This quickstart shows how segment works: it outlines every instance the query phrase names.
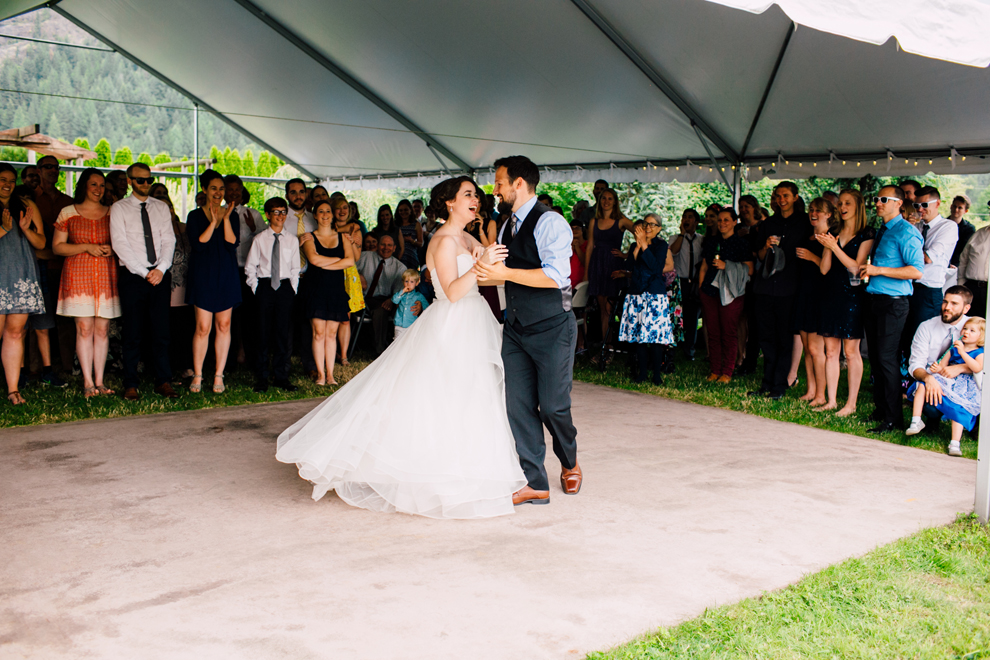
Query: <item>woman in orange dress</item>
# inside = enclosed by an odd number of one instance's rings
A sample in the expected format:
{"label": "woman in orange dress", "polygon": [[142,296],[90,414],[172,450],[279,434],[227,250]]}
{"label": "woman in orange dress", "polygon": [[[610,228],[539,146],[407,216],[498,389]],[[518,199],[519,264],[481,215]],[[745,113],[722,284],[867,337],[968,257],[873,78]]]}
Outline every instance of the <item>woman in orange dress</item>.
{"label": "woman in orange dress", "polygon": [[76,334],[76,349],[84,382],[84,395],[88,398],[96,394],[114,394],[104,385],[103,378],[108,349],[108,331],[110,319],[120,317],[121,309],[117,287],[117,261],[110,244],[109,219],[109,207],[102,205],[105,188],[105,178],[99,170],[91,167],[81,173],[75,189],[74,204],[63,209],[56,222],[52,249],[56,255],[66,257],[60,284],[57,314],[75,318]]}

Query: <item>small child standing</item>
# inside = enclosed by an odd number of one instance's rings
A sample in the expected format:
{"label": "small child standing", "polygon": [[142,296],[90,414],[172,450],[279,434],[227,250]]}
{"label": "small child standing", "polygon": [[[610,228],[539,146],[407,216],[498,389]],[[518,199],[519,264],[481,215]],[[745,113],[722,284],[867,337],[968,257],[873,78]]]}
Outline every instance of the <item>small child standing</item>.
{"label": "small child standing", "polygon": [[398,340],[402,334],[412,325],[416,318],[412,311],[413,304],[420,302],[424,311],[429,305],[427,299],[416,288],[420,282],[420,272],[415,269],[408,269],[402,273],[403,288],[392,296],[392,303],[396,305],[394,321],[395,327],[394,339]]}
{"label": "small child standing", "polygon": [[[950,420],[951,436],[948,453],[953,456],[961,456],[960,442],[963,428],[971,432],[979,416],[982,398],[981,385],[976,378],[983,371],[986,320],[979,317],[971,317],[964,324],[959,338],[937,363],[932,364],[928,369],[942,390],[940,401],[936,404],[934,398],[930,403]],[[914,435],[924,429],[925,425],[921,418],[922,410],[926,401],[926,384],[919,381],[912,384],[908,391],[909,400],[913,398],[912,422],[906,432],[908,436]]]}

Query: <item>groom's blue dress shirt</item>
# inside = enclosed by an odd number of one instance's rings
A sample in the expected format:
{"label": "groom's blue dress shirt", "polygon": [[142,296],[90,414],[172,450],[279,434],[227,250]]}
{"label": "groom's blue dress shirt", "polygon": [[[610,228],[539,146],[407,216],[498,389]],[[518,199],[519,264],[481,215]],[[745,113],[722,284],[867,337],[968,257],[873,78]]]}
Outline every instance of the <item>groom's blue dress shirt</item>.
{"label": "groom's blue dress shirt", "polygon": [[[558,213],[551,211],[540,216],[534,229],[534,235],[540,258],[542,271],[561,288],[570,286],[570,261],[572,250],[573,231],[565,219]],[[538,200],[534,196],[514,213],[518,220],[517,232]],[[502,234],[511,230],[511,215],[503,225]],[[505,243],[500,238],[500,243]]]}

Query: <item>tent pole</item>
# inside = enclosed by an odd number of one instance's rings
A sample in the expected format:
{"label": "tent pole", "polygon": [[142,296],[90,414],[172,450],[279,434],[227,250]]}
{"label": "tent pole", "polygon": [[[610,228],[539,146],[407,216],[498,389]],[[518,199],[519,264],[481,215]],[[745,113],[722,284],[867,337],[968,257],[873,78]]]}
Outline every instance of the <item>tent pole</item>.
{"label": "tent pole", "polygon": [[[977,475],[975,499],[975,511],[979,520],[983,524],[990,522],[990,419],[987,424],[980,424],[978,438]],[[981,410],[990,410],[990,384],[986,377],[988,365],[984,361],[982,397],[982,405]],[[986,297],[990,300],[990,289]]]}
{"label": "tent pole", "polygon": [[733,185],[729,183],[728,179],[720,167],[703,134],[698,126],[692,122],[691,124],[707,153],[715,171],[718,174],[729,190],[729,194],[732,195],[734,190]]}
{"label": "tent pole", "polygon": [[193,114],[193,130],[194,138],[193,161],[193,171],[194,175],[198,174],[199,159],[198,154],[198,104],[194,103]]}
{"label": "tent pole", "polygon": [[738,213],[740,197],[741,197],[742,177],[742,171],[743,167],[741,162],[734,171],[732,192],[733,194],[733,206]]}

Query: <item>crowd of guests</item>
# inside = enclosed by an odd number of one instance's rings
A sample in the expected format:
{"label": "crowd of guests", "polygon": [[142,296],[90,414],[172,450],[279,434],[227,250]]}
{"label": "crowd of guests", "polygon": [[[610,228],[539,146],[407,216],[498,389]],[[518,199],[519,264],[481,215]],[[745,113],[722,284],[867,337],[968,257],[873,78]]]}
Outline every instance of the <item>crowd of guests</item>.
{"label": "crowd of guests", "polygon": [[[255,391],[265,392],[271,385],[291,392],[298,388],[289,379],[290,355],[298,353],[307,373],[317,385],[335,385],[334,364],[348,364],[352,324],[366,317],[373,327],[375,349],[379,353],[418,316],[434,297],[428,271],[420,275],[425,248],[437,222],[425,215],[422,200],[399,202],[394,218],[390,206],[379,208],[377,225],[370,233],[360,218],[358,208],[340,193],[329,194],[323,186],[308,188],[300,178],[286,182],[285,197],[266,199],[263,215],[249,206],[250,194],[238,177],[208,169],[198,176],[197,206],[183,222],[176,215],[167,189],[142,162],[105,174],[93,167],[80,172],[71,198],[57,189],[61,165],[49,155],[18,172],[11,165],[0,165],[0,322],[2,359],[9,401],[16,406],[26,402],[19,389],[28,370],[38,371],[42,383],[65,387],[51,363],[53,352],[60,356],[65,373],[78,367],[85,397],[115,394],[104,382],[113,326],[119,330],[124,399],[140,399],[141,370],[150,375],[156,395],[176,398],[173,375],[190,379],[189,392],[202,392],[205,368],[212,368],[212,392],[225,392],[224,375],[230,361],[247,364],[256,374]],[[38,353],[39,369],[31,369],[29,353]]]}
{"label": "crowd of guests", "polygon": [[[125,399],[139,399],[139,365],[152,375],[156,394],[174,398],[173,373],[190,378],[189,391],[202,392],[205,367],[212,366],[212,391],[224,392],[224,372],[231,358],[254,368],[257,391],[297,389],[289,379],[290,354],[299,353],[305,372],[318,384],[335,384],[334,364],[347,364],[352,334],[361,320],[370,321],[374,351],[381,354],[435,298],[424,254],[439,221],[420,199],[380,207],[370,232],[346,196],[294,179],[285,184],[285,197],[267,199],[262,214],[246,205],[251,197],[238,177],[207,170],[200,175],[196,209],[181,223],[166,190],[144,163],[105,175],[93,167],[80,173],[72,198],[58,191],[59,161],[48,156],[18,173],[8,165],[0,165],[0,321],[3,333],[2,358],[10,403],[24,403],[19,387],[28,334],[33,332],[41,379],[51,385],[65,385],[52,368],[53,343],[65,366],[77,359],[85,397],[114,393],[104,383],[111,321],[119,318]],[[948,217],[942,216],[940,191],[910,180],[882,188],[869,202],[879,221],[870,223],[867,201],[857,189],[829,192],[806,203],[794,182],[778,183],[766,209],[753,195],[742,196],[736,208],[712,204],[703,211],[685,209],[677,235],[664,239],[660,217],[652,213],[635,222],[623,214],[617,192],[601,179],[593,187],[594,203],[580,201],[572,208],[571,285],[595,302],[602,336],[634,345],[634,379],[658,382],[673,369],[672,351],[677,346],[691,360],[702,342],[707,349],[710,382],[729,383],[736,375],[752,373],[763,354],[762,380],[749,396],[779,399],[794,385],[803,362],[808,386],[800,400],[843,417],[856,413],[863,370],[861,343],[865,340],[873,381],[875,433],[901,428],[904,388],[916,409],[908,433],[919,432],[942,414],[969,431],[977,419],[969,380],[951,380],[980,371],[990,253],[990,226],[977,231],[965,218],[971,202],[961,195],[952,200]],[[485,246],[494,243],[506,216],[489,194],[467,229]],[[497,289],[480,287],[496,319],[503,318]],[[847,372],[847,398],[840,407],[837,389],[843,362]],[[538,200],[562,214],[547,194]],[[970,412],[961,418],[945,401]],[[608,325],[620,311],[617,335]]]}

